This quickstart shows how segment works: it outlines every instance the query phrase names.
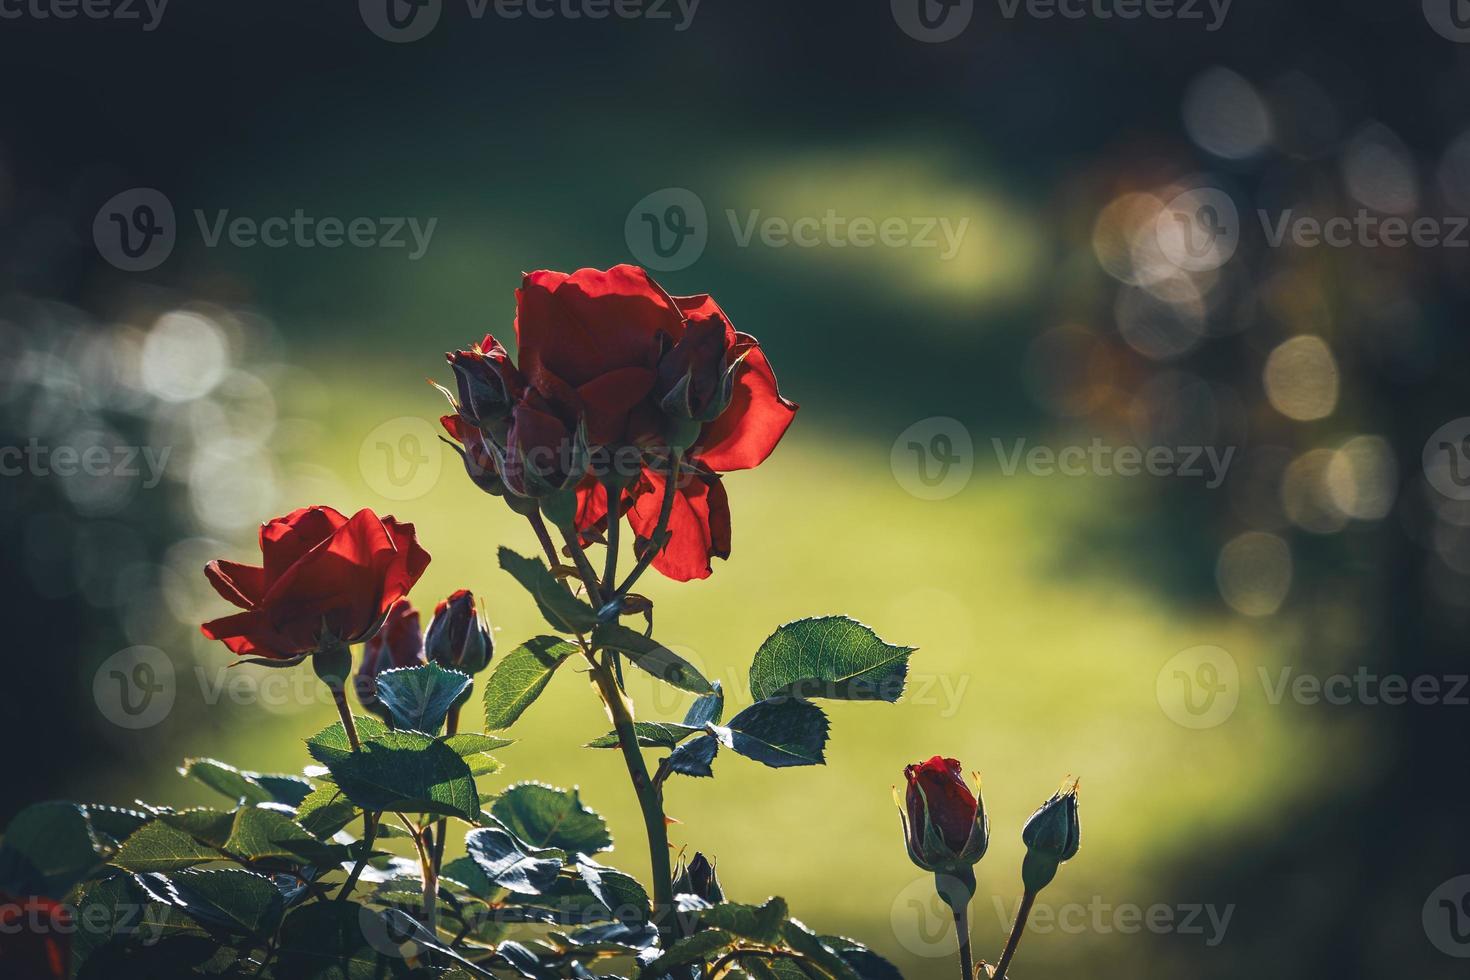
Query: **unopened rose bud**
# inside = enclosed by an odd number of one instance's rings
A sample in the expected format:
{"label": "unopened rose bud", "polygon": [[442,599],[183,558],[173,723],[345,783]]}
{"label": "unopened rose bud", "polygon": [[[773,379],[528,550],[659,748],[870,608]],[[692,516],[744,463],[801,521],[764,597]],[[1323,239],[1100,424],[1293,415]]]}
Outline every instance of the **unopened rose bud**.
{"label": "unopened rose bud", "polygon": [[480,429],[499,444],[503,444],[510,425],[512,409],[525,390],[525,382],[503,346],[491,335],[487,334],[481,342],[470,349],[451,352],[445,355],[456,376],[457,397],[454,402],[460,415],[467,423]]}
{"label": "unopened rose bud", "polygon": [[1059,792],[1035,811],[1023,828],[1022,839],[1027,849],[1022,868],[1023,883],[1027,892],[1035,893],[1053,880],[1060,864],[1075,857],[1080,845],[1080,828],[1078,810],[1078,788],[1076,780],[1068,780]]}
{"label": "unopened rose bud", "polygon": [[697,852],[687,866],[681,863],[674,876],[672,891],[676,894],[692,894],[712,904],[719,904],[725,900],[724,894],[717,877],[715,867],[702,853]]}
{"label": "unopened rose bud", "polygon": [[354,683],[359,702],[368,710],[381,714],[387,713],[377,698],[376,676],[386,670],[418,666],[426,663],[419,614],[405,598],[391,607],[381,628],[364,644],[361,659]]}
{"label": "unopened rose bud", "polygon": [[[941,877],[964,891],[964,884],[973,893],[973,865],[983,858],[988,846],[989,823],[977,786],[973,794],[962,776],[962,767],[958,760],[935,756],[927,761],[906,767],[907,791],[900,812],[909,856],[916,865]],[[941,887],[941,894],[952,906],[957,901],[968,902],[970,894],[951,894],[955,888]]]}
{"label": "unopened rose bud", "polygon": [[493,642],[489,630],[477,612],[474,597],[469,590],[458,590],[437,605],[425,636],[424,647],[428,660],[448,668],[472,675],[484,669],[488,664],[493,653]]}

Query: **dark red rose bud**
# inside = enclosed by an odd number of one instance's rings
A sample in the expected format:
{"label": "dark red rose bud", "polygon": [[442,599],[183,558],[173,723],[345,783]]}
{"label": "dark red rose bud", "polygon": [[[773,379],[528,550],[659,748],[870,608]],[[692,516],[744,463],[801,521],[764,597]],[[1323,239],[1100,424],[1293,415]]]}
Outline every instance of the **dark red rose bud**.
{"label": "dark red rose bud", "polygon": [[714,863],[710,862],[702,853],[697,852],[687,866],[681,862],[674,875],[672,891],[675,895],[692,894],[712,904],[718,904],[724,901],[725,897],[717,877]]}
{"label": "dark red rose bud", "polygon": [[961,765],[957,760],[936,756],[927,761],[906,767],[907,790],[903,807],[903,824],[907,848],[914,863],[925,870],[955,874],[967,870],[983,857],[988,845],[989,827],[983,804],[977,792],[973,794],[963,779]]}
{"label": "dark red rose bud", "polygon": [[735,373],[739,363],[739,353],[730,348],[735,333],[720,314],[705,318],[689,320],[683,337],[660,358],[655,393],[663,412],[676,419],[705,423],[714,421],[729,405],[733,394]]}
{"label": "dark red rose bud", "polygon": [[507,487],[518,496],[540,498],[574,489],[589,469],[590,455],[585,424],[562,405],[552,401],[534,389],[529,389],[514,407],[508,435],[502,477]]}
{"label": "dark red rose bud", "polygon": [[355,680],[356,695],[364,708],[381,713],[383,709],[376,696],[376,676],[386,670],[418,666],[427,663],[419,614],[405,598],[391,608],[383,625],[375,635],[365,643]]}
{"label": "dark red rose bud", "polygon": [[472,675],[484,669],[493,655],[493,641],[486,625],[477,612],[474,597],[468,590],[459,590],[437,605],[425,637],[425,651],[429,660],[442,666]]}
{"label": "dark red rose bud", "polygon": [[418,543],[414,527],[364,509],[349,518],[328,506],[304,508],[264,524],[259,534],[264,566],[249,566],[221,559],[208,563],[204,573],[219,594],[245,611],[202,624],[204,636],[220,640],[238,656],[275,665],[299,664],[309,654],[367,640],[378,630],[390,608],[410,590],[429,564],[430,556]]}
{"label": "dark red rose bud", "polygon": [[76,927],[67,906],[42,896],[16,897],[0,891],[0,975],[10,980],[59,980],[69,976],[70,938]]}
{"label": "dark red rose bud", "polygon": [[459,414],[468,423],[503,444],[510,425],[512,409],[525,390],[525,381],[502,345],[491,335],[487,334],[480,343],[468,350],[459,350],[445,355],[455,373],[458,396],[455,402]]}
{"label": "dark red rose bud", "polygon": [[492,495],[503,496],[507,490],[500,474],[500,464],[488,441],[480,430],[466,421],[459,415],[446,415],[441,417],[441,424],[454,441],[445,440],[460,456],[471,479],[479,488]]}

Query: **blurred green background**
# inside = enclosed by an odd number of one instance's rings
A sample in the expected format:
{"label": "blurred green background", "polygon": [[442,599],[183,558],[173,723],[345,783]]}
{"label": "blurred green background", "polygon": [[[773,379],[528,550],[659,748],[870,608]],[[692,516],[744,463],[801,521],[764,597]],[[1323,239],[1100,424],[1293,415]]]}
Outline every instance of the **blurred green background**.
{"label": "blurred green background", "polygon": [[[1466,869],[1463,707],[1275,702],[1259,673],[1452,675],[1464,668],[1470,514],[1432,489],[1419,462],[1425,438],[1463,411],[1466,294],[1462,251],[1268,248],[1253,212],[1450,214],[1470,202],[1470,59],[1410,6],[1238,4],[1218,33],[1182,22],[1012,19],[981,6],[963,37],[933,45],[905,35],[888,8],[705,2],[685,32],[655,21],[475,20],[453,5],[430,37],[405,45],[378,39],[354,13],[276,4],[171,10],[157,32],[26,21],[0,38],[0,78],[26,92],[0,121],[5,267],[0,387],[6,445],[96,433],[173,451],[158,489],[34,479],[2,480],[7,600],[31,674],[2,694],[13,725],[52,746],[11,760],[0,816],[52,795],[191,804],[208,792],[172,772],[186,753],[271,772],[301,765],[301,741],[333,718],[308,680],[278,699],[195,628],[224,609],[198,572],[210,557],[252,561],[257,523],[306,503],[372,508],[414,522],[434,561],[411,597],[422,610],[461,586],[480,595],[503,651],[541,630],[532,606],[493,560],[498,545],[536,552],[524,522],[474,488],[434,435],[443,400],[423,380],[449,381],[441,354],[492,332],[508,342],[520,272],[640,260],[626,227],[637,203],[670,187],[692,190],[707,211],[708,247],[687,266],[654,274],[672,293],[712,292],[739,328],[759,336],[799,416],[774,457],[729,479],[734,554],[704,583],[644,579],[661,636],[747,704],[749,658],[776,624],[843,611],[917,651],[900,704],[834,704],[826,767],[775,771],[722,755],[713,780],[674,779],[666,792],[674,846],[712,855],[733,898],[784,895],[807,924],[872,944],[914,979],[953,973],[948,925],[926,879],[906,859],[890,793],[908,763],[945,753],[982,775],[994,832],[973,917],[977,958],[996,959],[1019,893],[1020,824],[1070,774],[1081,777],[1084,844],[1041,903],[1080,927],[1034,925],[1012,976],[1457,976],[1423,915],[1430,892]],[[646,847],[619,758],[580,746],[609,727],[585,678],[568,666],[518,726],[487,791],[527,778],[573,786],[612,823],[618,866],[646,875]],[[438,223],[421,260],[401,249],[205,247],[192,211],[214,215],[413,216]],[[1111,445],[1236,447],[1228,479],[1007,474],[994,443],[1084,447],[1095,437]],[[740,245],[728,218],[821,216],[967,220],[960,248]],[[1166,201],[1199,186],[1223,189],[1243,215],[1239,252],[1219,269],[1181,272],[1149,245]],[[126,274],[99,257],[90,226],[103,201],[130,187],[157,187],[176,209],[179,243],[157,269]],[[97,711],[92,678],[108,654],[138,643],[164,649],[178,671],[175,708],[154,728],[120,730]],[[1201,646],[1222,648],[1238,669],[1237,707],[1208,728],[1177,723],[1174,656]],[[970,437],[972,476],[944,500],[917,494],[905,442],[928,439],[949,418]],[[678,719],[685,702],[631,675],[640,719]],[[1321,337],[1327,360],[1285,346],[1298,336]]]}

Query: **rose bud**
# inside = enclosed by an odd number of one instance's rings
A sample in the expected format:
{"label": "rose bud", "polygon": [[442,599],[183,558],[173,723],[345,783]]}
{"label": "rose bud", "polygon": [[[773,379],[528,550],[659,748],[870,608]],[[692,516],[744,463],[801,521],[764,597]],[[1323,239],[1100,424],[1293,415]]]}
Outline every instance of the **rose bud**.
{"label": "rose bud", "polygon": [[460,415],[444,415],[439,421],[453,441],[445,440],[461,457],[467,473],[476,486],[488,493],[497,496],[504,496],[506,488],[499,474],[499,466],[486,438],[480,430],[467,422]]}
{"label": "rose bud", "polygon": [[362,656],[354,681],[359,702],[367,709],[380,714],[387,714],[376,695],[376,676],[386,670],[419,666],[426,663],[419,614],[405,598],[392,606],[381,629],[364,644]]}
{"label": "rose bud", "polygon": [[717,877],[714,864],[701,853],[697,852],[687,866],[681,863],[674,876],[672,890],[675,895],[688,894],[694,895],[712,904],[719,904],[725,900],[724,894]]}
{"label": "rose bud", "polygon": [[425,637],[425,650],[429,660],[442,666],[472,675],[484,669],[493,654],[493,641],[489,631],[477,612],[474,597],[469,590],[459,590],[437,605]]}
{"label": "rose bud", "polygon": [[654,393],[664,413],[674,418],[704,423],[714,421],[729,406],[733,393],[735,376],[744,355],[731,348],[735,333],[722,316],[713,315],[703,319],[689,318],[683,337],[660,356]]}
{"label": "rose bud", "polygon": [[953,907],[960,908],[970,900],[974,890],[973,867],[985,854],[989,838],[988,818],[978,791],[972,794],[962,775],[959,760],[935,756],[925,762],[906,767],[907,792],[900,812],[909,857],[919,868],[934,872],[941,896]]}
{"label": "rose bud", "polygon": [[499,444],[504,444],[511,421],[512,409],[525,390],[525,382],[503,346],[491,335],[487,334],[480,343],[470,349],[447,353],[446,357],[456,375],[457,399],[453,400],[459,414],[470,425],[480,429]]}
{"label": "rose bud", "polygon": [[[591,453],[588,449],[586,423],[532,388],[516,403],[506,438],[506,465],[500,473],[510,491],[519,496],[543,498],[574,491],[591,464]],[[574,499],[572,505],[574,514],[576,503]]]}
{"label": "rose bud", "polygon": [[1069,779],[1058,793],[1035,811],[1023,828],[1022,839],[1027,849],[1022,868],[1023,884],[1027,892],[1035,893],[1052,881],[1060,864],[1075,856],[1080,847],[1080,828],[1078,810],[1078,781]]}

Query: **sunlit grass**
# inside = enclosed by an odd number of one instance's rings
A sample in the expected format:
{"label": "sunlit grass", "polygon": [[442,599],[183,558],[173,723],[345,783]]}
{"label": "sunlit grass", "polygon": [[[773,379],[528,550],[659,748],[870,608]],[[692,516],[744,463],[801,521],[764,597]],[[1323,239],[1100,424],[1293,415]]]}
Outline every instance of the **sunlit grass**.
{"label": "sunlit grass", "polygon": [[[861,436],[804,416],[772,459],[757,471],[727,477],[734,516],[734,555],[705,582],[682,585],[649,576],[640,588],[656,602],[657,634],[726,685],[732,713],[749,700],[746,670],[755,649],[776,624],[804,616],[844,611],[866,622],[888,641],[918,646],[902,703],[826,703],[833,729],[825,768],[771,770],[725,752],[715,761],[716,780],[673,779],[666,793],[674,846],[713,854],[731,897],[753,901],[781,893],[808,925],[868,941],[893,958],[907,976],[950,976],[951,960],[926,955],[911,900],[930,893],[905,855],[890,794],[905,764],[942,752],[981,772],[994,827],[991,851],[979,868],[981,891],[975,913],[977,954],[993,960],[1003,937],[992,893],[1012,908],[1019,882],[1019,825],[1068,773],[1081,776],[1084,849],[1045,895],[1049,902],[1198,902],[1203,896],[1158,894],[1164,871],[1257,819],[1289,791],[1308,736],[1258,696],[1245,696],[1227,724],[1197,732],[1171,723],[1155,702],[1155,675],[1176,651],[1207,642],[1230,650],[1249,686],[1256,664],[1280,660],[1263,629],[1223,613],[1180,610],[1138,578],[1068,574],[1075,527],[1106,520],[1125,487],[1111,483],[979,475],[956,497],[936,502],[914,499],[897,484],[889,469],[890,432]],[[502,651],[545,629],[527,598],[495,564],[498,545],[535,553],[531,532],[501,504],[474,489],[447,448],[441,478],[419,499],[389,502],[371,491],[359,465],[359,444],[379,423],[400,415],[434,416],[434,394],[416,383],[364,387],[328,373],[323,380],[361,408],[339,419],[320,460],[343,484],[342,510],[366,505],[414,522],[435,560],[412,596],[422,609],[457,587],[482,596]],[[646,875],[646,844],[618,754],[579,747],[610,727],[586,679],[569,662],[512,733],[520,741],[498,753],[507,770],[481,782],[486,795],[520,778],[581,787],[584,800],[609,818],[617,843],[612,862]],[[190,740],[196,751],[259,770],[292,770],[305,762],[300,739],[333,720],[326,705],[280,716],[225,702],[226,725]],[[1022,951],[1023,976],[1076,957],[1081,943],[1133,963],[1127,934],[1036,935]],[[628,685],[643,718],[679,718],[687,700],[630,671]],[[180,803],[209,801],[208,792],[153,771],[144,798]],[[473,701],[463,724],[475,728],[482,709]]]}

